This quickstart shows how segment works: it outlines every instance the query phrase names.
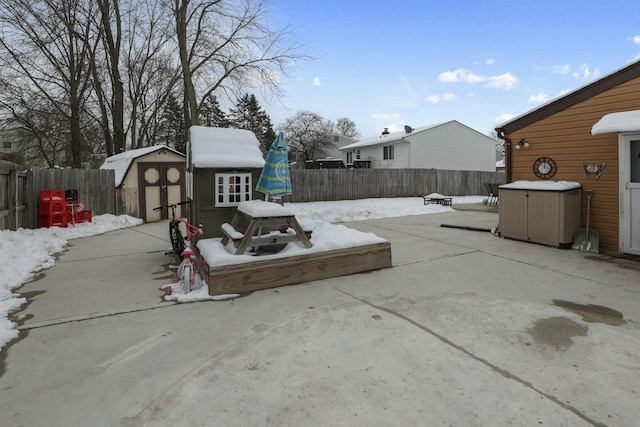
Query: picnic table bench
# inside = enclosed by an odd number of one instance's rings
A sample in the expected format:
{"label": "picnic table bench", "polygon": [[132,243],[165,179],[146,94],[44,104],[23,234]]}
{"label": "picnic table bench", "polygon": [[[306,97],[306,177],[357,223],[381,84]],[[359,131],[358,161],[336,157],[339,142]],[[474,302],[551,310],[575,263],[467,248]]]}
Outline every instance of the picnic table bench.
{"label": "picnic table bench", "polygon": [[243,255],[249,247],[284,244],[290,242],[300,241],[306,249],[312,246],[309,239],[311,232],[305,232],[296,219],[295,215],[279,204],[257,200],[240,203],[231,222],[222,224],[221,229],[223,236],[221,244],[225,245],[232,240],[236,249],[235,255]]}
{"label": "picnic table bench", "polygon": [[453,197],[438,197],[424,196],[424,205],[430,204],[433,203],[445,206],[451,206]]}

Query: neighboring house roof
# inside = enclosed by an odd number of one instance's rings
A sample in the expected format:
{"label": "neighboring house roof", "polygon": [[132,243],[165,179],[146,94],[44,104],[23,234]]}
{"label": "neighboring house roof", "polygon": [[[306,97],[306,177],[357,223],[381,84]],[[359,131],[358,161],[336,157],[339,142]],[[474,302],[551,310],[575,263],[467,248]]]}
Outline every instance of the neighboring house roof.
{"label": "neighboring house roof", "polygon": [[405,130],[394,132],[384,135],[368,138],[339,148],[340,151],[384,144],[387,145],[393,143],[406,141],[406,139],[422,132],[426,132],[441,126],[453,123],[466,127],[471,130],[488,139],[488,137],[473,129],[455,120],[439,123],[421,127],[415,128],[409,133]]}
{"label": "neighboring house roof", "polygon": [[617,86],[634,78],[640,77],[640,59],[611,73],[604,76],[599,79],[560,97],[556,98],[506,122],[495,128],[499,136],[507,135],[558,112],[562,111],[570,107]]}
{"label": "neighboring house roof", "polygon": [[185,155],[164,145],[156,145],[154,146],[146,147],[127,151],[108,157],[100,168],[101,169],[111,169],[115,170],[115,182],[116,188],[120,187],[124,179],[134,160],[150,153],[160,150],[165,149],[180,155],[183,156]]}
{"label": "neighboring house roof", "polygon": [[191,166],[198,168],[220,168],[229,167],[262,168],[265,162],[260,149],[260,144],[254,133],[249,130],[198,126],[192,126],[189,130],[189,138],[191,159]]}

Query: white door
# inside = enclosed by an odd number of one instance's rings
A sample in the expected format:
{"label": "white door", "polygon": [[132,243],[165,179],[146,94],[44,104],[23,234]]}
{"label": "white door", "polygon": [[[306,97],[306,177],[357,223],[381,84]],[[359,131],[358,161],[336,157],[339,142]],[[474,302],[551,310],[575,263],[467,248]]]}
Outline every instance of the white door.
{"label": "white door", "polygon": [[621,223],[622,239],[622,248],[623,252],[637,255],[640,255],[640,134],[633,134],[631,135],[620,135],[620,160],[622,207]]}

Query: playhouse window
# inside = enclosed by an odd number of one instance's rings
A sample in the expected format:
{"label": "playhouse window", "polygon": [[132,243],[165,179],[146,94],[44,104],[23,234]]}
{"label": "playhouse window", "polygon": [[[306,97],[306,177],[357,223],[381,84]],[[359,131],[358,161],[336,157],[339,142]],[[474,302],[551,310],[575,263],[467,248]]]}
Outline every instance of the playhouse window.
{"label": "playhouse window", "polygon": [[216,173],[215,204],[216,207],[223,207],[238,206],[241,202],[251,200],[252,188],[252,178],[251,173]]}

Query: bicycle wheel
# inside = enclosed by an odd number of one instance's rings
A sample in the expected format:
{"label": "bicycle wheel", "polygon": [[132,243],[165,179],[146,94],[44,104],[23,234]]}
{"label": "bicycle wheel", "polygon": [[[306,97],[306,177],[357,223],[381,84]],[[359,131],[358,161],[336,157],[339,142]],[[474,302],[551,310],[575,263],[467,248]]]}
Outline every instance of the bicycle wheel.
{"label": "bicycle wheel", "polygon": [[179,228],[179,223],[175,223],[172,221],[170,225],[170,238],[174,255],[179,259],[182,253],[186,247],[183,236]]}
{"label": "bicycle wheel", "polygon": [[182,289],[184,293],[189,293],[191,290],[191,288],[194,278],[193,264],[188,260],[184,260],[183,263],[182,269],[180,273],[180,282]]}

